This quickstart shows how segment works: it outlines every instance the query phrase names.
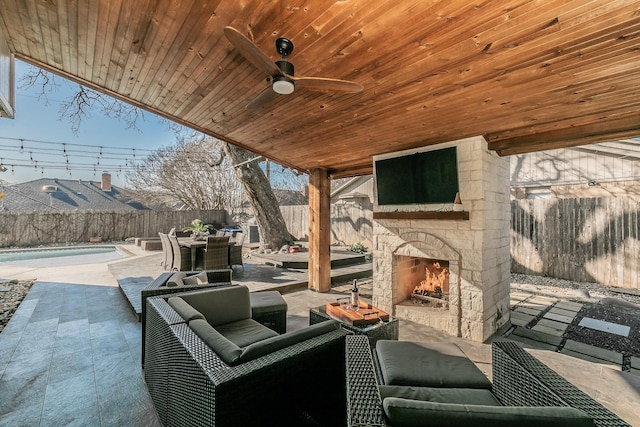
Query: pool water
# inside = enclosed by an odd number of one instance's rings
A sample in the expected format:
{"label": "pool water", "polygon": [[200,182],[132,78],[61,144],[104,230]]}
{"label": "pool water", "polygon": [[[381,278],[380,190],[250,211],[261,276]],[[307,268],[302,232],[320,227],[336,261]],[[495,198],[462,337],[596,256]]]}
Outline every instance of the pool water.
{"label": "pool water", "polygon": [[29,249],[6,251],[0,251],[0,263],[5,263],[13,265],[36,266],[38,267],[83,264],[103,262],[110,261],[127,257],[127,254],[119,250],[114,246],[99,246],[95,247],[76,247],[54,248]]}

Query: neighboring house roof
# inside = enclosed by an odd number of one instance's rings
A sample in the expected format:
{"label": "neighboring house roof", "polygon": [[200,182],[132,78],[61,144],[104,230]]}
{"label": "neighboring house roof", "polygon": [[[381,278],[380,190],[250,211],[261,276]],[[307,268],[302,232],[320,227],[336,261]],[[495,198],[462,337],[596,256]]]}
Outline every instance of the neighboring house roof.
{"label": "neighboring house roof", "polygon": [[100,182],[43,178],[37,180],[4,186],[5,197],[0,200],[0,205],[4,211],[60,210],[137,210],[134,207],[117,199],[122,190],[112,185],[110,191],[102,191]]}

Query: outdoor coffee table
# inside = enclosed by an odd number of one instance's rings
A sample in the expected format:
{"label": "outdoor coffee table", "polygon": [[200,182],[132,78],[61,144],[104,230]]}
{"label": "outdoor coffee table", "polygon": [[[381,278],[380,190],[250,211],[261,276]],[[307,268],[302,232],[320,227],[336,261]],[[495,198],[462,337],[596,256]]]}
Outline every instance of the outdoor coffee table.
{"label": "outdoor coffee table", "polygon": [[[389,315],[387,320],[381,322],[376,315],[372,320],[371,323],[358,325],[354,325],[350,320],[342,316],[335,315],[336,310],[330,310],[331,314],[327,312],[327,304],[322,306],[310,308],[309,317],[309,324],[311,325],[332,319],[338,320],[343,328],[358,334],[366,335],[369,339],[370,344],[373,348],[378,340],[398,340],[399,332],[399,327],[398,318],[393,318]],[[376,307],[363,303],[363,306],[358,313],[366,313],[375,310],[380,311]]]}

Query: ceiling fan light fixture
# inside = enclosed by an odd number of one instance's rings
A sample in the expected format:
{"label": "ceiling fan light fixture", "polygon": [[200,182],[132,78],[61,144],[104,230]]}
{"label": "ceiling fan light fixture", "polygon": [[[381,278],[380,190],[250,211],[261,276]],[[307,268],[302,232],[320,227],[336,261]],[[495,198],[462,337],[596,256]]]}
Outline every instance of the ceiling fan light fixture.
{"label": "ceiling fan light fixture", "polygon": [[274,76],[272,86],[273,91],[279,94],[285,95],[293,93],[295,88],[295,84],[293,80],[286,76]]}

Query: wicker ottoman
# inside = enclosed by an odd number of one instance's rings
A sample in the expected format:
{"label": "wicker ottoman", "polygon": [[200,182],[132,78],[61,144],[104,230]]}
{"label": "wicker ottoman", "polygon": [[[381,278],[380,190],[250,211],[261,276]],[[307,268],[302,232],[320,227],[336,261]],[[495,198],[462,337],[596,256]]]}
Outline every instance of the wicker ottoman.
{"label": "wicker ottoman", "polygon": [[286,316],[288,307],[287,304],[278,291],[266,291],[262,292],[255,292],[250,294],[250,299],[252,311],[252,318],[263,325],[268,327],[281,334],[286,333]]}

